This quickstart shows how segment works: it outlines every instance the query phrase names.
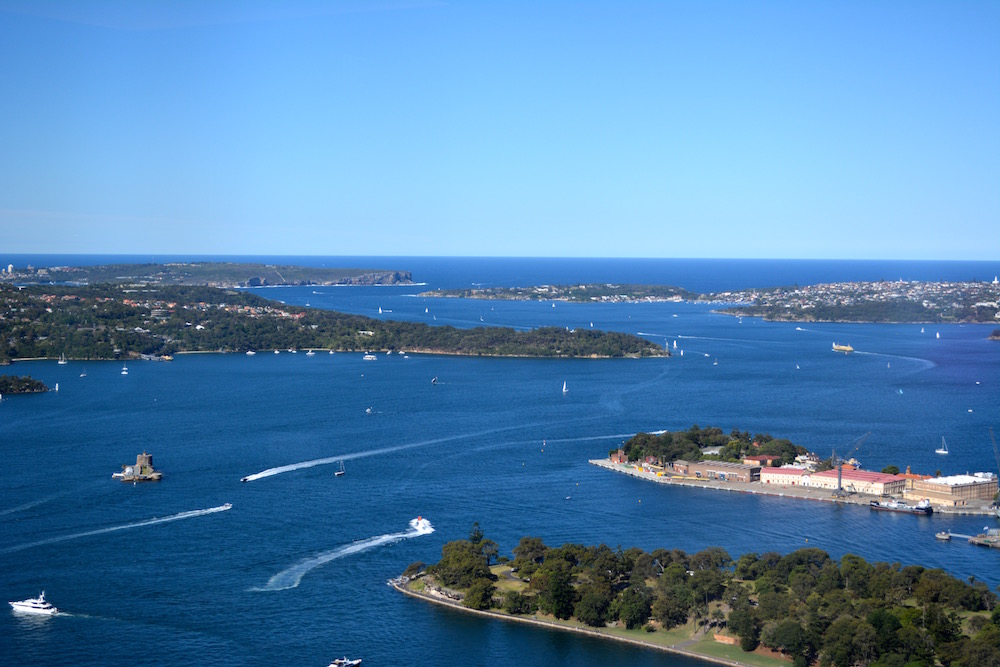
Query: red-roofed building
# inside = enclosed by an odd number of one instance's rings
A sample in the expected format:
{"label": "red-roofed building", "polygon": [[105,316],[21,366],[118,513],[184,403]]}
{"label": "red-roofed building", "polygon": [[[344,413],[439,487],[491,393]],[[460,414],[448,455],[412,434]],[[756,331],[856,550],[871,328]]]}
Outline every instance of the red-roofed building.
{"label": "red-roofed building", "polygon": [[[874,495],[900,495],[904,492],[907,480],[905,476],[851,469],[845,467],[842,471],[842,486],[845,490],[860,493]],[[817,488],[825,488],[833,490],[838,489],[838,473],[836,469],[832,469],[810,475],[810,486]]]}

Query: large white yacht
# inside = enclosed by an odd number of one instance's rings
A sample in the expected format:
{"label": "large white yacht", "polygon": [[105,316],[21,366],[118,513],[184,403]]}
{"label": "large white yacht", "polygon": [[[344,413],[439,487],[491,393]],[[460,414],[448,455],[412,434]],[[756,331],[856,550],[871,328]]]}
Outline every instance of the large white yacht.
{"label": "large white yacht", "polygon": [[9,602],[13,609],[18,612],[45,615],[53,615],[59,611],[52,604],[46,601],[44,592],[43,590],[37,598],[31,598],[20,601],[13,601]]}

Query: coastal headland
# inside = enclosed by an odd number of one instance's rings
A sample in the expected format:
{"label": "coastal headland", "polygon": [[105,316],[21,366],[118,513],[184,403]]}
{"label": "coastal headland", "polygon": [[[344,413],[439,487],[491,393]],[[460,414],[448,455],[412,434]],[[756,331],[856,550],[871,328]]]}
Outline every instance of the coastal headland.
{"label": "coastal headland", "polygon": [[117,264],[73,267],[69,266],[11,268],[0,273],[0,281],[21,284],[126,284],[208,286],[222,288],[278,286],[327,285],[384,285],[411,284],[413,275],[408,271],[378,269],[332,268],[222,262],[179,262],[175,263]]}
{"label": "coastal headland", "polygon": [[591,303],[646,303],[683,301],[716,303],[722,306],[718,312],[729,315],[758,317],[772,321],[808,322],[909,323],[1000,323],[1000,283],[995,279],[991,282],[973,281],[957,282],[897,281],[827,283],[804,286],[780,287],[706,293],[695,293],[680,287],[618,284],[544,285],[529,287],[506,287],[427,291],[420,296],[504,300],[544,300]]}
{"label": "coastal headland", "polygon": [[[1000,659],[995,608],[998,598],[984,583],[957,579],[940,570],[867,561],[850,553],[837,560],[821,549],[806,547],[787,553],[748,553],[732,556],[722,547],[709,547],[692,555],[675,548],[640,549],[569,543],[550,548],[538,537],[522,536],[510,559],[499,555],[499,548],[474,523],[467,539],[452,540],[441,548],[441,558],[436,564],[413,563],[389,585],[408,596],[492,619],[506,620],[664,651],[725,665],[870,664],[884,657],[884,664],[906,664],[919,658],[928,665],[962,656],[977,664],[987,664],[975,658]],[[929,614],[953,619],[947,628],[937,628],[923,619],[927,605],[936,604]]]}

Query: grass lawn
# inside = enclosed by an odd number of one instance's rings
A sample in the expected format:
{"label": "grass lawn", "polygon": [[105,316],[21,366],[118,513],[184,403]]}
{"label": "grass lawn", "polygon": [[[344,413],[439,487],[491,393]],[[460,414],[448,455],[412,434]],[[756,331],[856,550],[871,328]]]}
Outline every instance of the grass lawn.
{"label": "grass lawn", "polygon": [[720,643],[708,636],[687,648],[691,651],[714,657],[723,658],[758,667],[787,667],[792,661],[784,659],[744,652],[737,646]]}

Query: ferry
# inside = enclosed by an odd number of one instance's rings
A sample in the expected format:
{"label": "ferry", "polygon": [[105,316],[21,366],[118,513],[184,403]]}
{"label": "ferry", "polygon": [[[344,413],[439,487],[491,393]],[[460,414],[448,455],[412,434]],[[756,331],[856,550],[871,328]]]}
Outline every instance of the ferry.
{"label": "ferry", "polygon": [[874,500],[870,502],[870,508],[874,510],[890,511],[917,514],[926,515],[930,515],[934,512],[927,498],[919,501],[916,505],[909,505],[895,500],[881,501]]}
{"label": "ferry", "polygon": [[31,598],[20,601],[13,601],[9,602],[14,611],[24,613],[43,615],[55,615],[59,610],[45,600],[45,594],[43,590],[37,598]]}
{"label": "ferry", "polygon": [[832,350],[838,352],[849,353],[854,351],[854,348],[850,344],[845,345],[841,345],[834,342],[832,346]]}

